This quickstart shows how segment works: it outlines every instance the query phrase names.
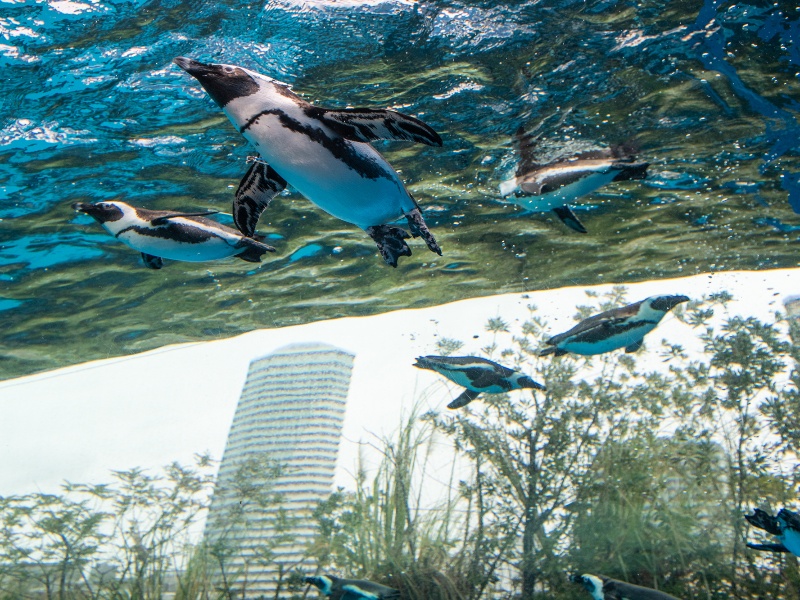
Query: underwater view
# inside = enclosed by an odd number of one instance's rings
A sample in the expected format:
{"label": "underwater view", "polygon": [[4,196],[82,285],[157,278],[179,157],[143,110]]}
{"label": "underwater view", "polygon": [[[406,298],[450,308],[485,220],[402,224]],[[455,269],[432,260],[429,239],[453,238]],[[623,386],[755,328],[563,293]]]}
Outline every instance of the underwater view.
{"label": "underwater view", "polygon": [[273,0],[260,3],[151,0],[0,0],[0,579],[0,600],[499,599],[667,600],[800,598],[800,257],[800,7],[787,2],[550,0]]}

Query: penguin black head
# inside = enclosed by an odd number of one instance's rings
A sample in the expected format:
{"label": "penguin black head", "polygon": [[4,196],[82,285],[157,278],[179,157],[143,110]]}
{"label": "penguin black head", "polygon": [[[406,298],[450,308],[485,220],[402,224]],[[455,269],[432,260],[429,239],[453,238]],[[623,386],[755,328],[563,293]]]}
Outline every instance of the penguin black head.
{"label": "penguin black head", "polygon": [[569,577],[570,581],[581,584],[594,598],[602,598],[603,580],[598,576],[587,574],[579,575],[581,574],[576,574]]}
{"label": "penguin black head", "polygon": [[304,577],[304,583],[310,584],[316,587],[325,595],[330,595],[333,583],[333,579],[328,576],[323,575],[321,576],[314,576]]}
{"label": "penguin black head", "polygon": [[684,302],[688,302],[690,298],[684,295],[669,295],[667,296],[660,296],[653,298],[650,304],[653,309],[656,310],[666,312],[668,311],[677,305]]}
{"label": "penguin black head", "polygon": [[112,222],[123,218],[124,214],[123,210],[113,202],[87,203],[77,202],[72,204],[72,208],[77,211],[82,212],[92,217],[100,223]]}
{"label": "penguin black head", "polygon": [[232,100],[257,93],[260,88],[259,84],[246,70],[234,65],[218,64],[211,63],[207,64],[184,57],[176,57],[173,62],[198,80],[206,91],[219,106],[223,108]]}

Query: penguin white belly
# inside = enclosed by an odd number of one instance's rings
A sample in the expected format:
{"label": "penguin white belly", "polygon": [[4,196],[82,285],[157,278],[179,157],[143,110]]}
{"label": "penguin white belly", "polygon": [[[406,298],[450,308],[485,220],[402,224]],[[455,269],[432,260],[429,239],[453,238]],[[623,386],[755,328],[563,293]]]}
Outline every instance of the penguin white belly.
{"label": "penguin white belly", "polygon": [[[598,171],[569,184],[552,191],[539,195],[514,196],[508,199],[509,202],[516,204],[532,212],[546,212],[565,205],[574,204],[574,201],[583,196],[591,193],[612,181],[619,170],[611,168],[604,172]],[[520,189],[516,179],[501,184],[501,194],[505,189],[507,195]]]}
{"label": "penguin white belly", "polygon": [[146,235],[133,230],[129,230],[117,235],[118,239],[134,249],[151,255],[173,260],[192,262],[201,262],[226,258],[234,255],[241,251],[220,237],[212,236],[197,242],[183,242],[165,238]]}
{"label": "penguin white belly", "polygon": [[608,352],[631,345],[642,339],[642,337],[655,328],[657,324],[653,323],[651,324],[643,325],[611,336],[606,339],[592,342],[576,341],[571,341],[558,346],[563,349],[576,354],[583,355],[594,355]]}
{"label": "penguin white belly", "polygon": [[[359,162],[352,166],[334,154],[329,147],[301,132],[294,131],[283,126],[276,115],[264,115],[243,134],[256,147],[262,156],[289,184],[319,207],[334,216],[364,229],[396,220],[415,206],[395,172],[385,159],[369,144],[347,140],[328,132],[323,133],[351,157]],[[375,177],[367,177],[354,167],[365,166]]]}

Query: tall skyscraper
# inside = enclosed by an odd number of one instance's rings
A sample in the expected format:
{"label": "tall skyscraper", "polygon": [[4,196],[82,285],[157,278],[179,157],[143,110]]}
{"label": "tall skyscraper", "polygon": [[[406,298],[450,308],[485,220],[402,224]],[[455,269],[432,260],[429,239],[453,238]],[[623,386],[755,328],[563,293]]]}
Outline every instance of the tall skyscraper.
{"label": "tall skyscraper", "polygon": [[319,501],[328,497],[331,492],[354,356],[330,345],[316,343],[290,345],[262,358],[252,361],[234,416],[220,468],[204,535],[212,551],[213,573],[217,586],[226,585],[236,598],[274,594],[277,583],[296,568],[314,568],[303,563],[304,549],[315,533],[312,512]]}

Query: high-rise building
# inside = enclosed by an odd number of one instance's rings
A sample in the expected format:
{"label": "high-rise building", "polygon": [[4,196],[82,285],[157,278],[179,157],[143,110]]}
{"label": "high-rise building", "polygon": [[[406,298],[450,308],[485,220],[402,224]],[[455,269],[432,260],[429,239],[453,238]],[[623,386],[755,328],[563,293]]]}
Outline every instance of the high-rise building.
{"label": "high-rise building", "polygon": [[354,356],[330,345],[315,343],[290,345],[252,362],[235,413],[221,463],[205,532],[206,541],[211,545],[216,564],[212,575],[218,585],[227,585],[238,598],[273,594],[279,580],[298,568],[314,568],[303,560],[305,548],[315,533],[312,510],[331,493]]}

